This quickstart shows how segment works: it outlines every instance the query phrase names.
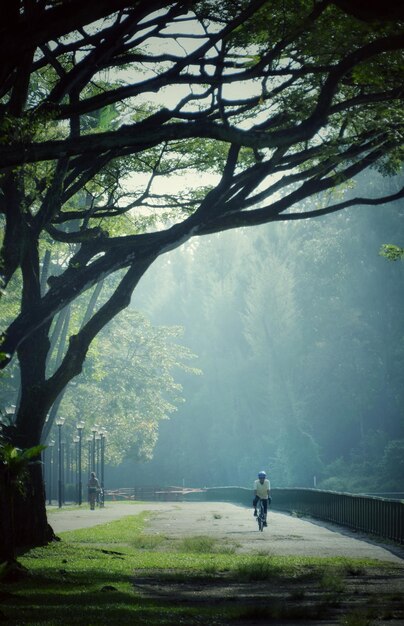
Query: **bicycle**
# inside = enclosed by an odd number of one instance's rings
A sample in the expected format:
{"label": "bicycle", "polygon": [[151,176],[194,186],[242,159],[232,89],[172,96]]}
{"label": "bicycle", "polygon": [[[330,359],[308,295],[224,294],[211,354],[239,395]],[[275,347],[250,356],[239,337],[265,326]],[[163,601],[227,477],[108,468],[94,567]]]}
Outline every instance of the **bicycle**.
{"label": "bicycle", "polygon": [[261,531],[262,532],[266,522],[266,516],[263,501],[261,498],[258,500],[257,507],[257,520],[259,531]]}
{"label": "bicycle", "polygon": [[98,489],[94,487],[90,487],[88,490],[88,498],[90,505],[90,509],[95,511],[95,507],[102,507],[103,505],[103,494],[101,489]]}
{"label": "bicycle", "polygon": [[103,508],[104,506],[104,491],[101,487],[97,493],[96,504],[99,508]]}

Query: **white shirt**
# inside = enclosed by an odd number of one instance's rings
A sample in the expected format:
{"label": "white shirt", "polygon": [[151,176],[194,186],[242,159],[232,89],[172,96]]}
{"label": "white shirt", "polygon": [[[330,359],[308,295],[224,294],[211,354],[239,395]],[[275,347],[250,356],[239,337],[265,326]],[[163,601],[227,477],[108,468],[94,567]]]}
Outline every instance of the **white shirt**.
{"label": "white shirt", "polygon": [[253,489],[261,499],[267,499],[268,497],[268,492],[270,489],[270,483],[269,479],[264,479],[264,482],[261,484],[260,480],[258,479],[254,481],[254,485]]}

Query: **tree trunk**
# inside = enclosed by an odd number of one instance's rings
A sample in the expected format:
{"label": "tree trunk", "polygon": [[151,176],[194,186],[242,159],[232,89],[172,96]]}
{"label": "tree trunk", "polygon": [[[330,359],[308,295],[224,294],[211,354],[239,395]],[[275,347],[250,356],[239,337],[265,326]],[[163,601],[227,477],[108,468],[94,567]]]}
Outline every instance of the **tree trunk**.
{"label": "tree trunk", "polygon": [[25,493],[21,494],[11,480],[5,465],[0,466],[0,562],[13,562],[17,553],[22,549],[29,547],[46,544],[56,537],[47,521],[44,490],[41,467],[39,463],[34,463],[29,466],[25,483]]}
{"label": "tree trunk", "polygon": [[0,518],[0,563],[5,562],[10,562],[14,560],[15,552],[14,548],[15,540],[13,532],[12,513],[12,507],[10,482],[7,470],[5,464],[0,463],[0,509],[1,513]]}
{"label": "tree trunk", "polygon": [[[44,545],[54,538],[54,534],[47,521],[46,512],[46,500],[40,455],[36,458],[28,462],[22,475],[18,477],[23,486],[21,490],[16,483],[11,484],[12,502],[11,513],[13,517],[13,524],[16,550],[40,545]],[[15,424],[7,429],[7,438],[13,446],[21,450],[27,450],[40,444],[41,433],[47,409],[44,395],[40,388],[31,387],[22,391],[20,404]],[[0,515],[4,511],[2,501]]]}
{"label": "tree trunk", "polygon": [[[21,379],[21,396],[14,424],[9,430],[9,440],[15,447],[23,450],[31,448],[40,444],[43,426],[52,399],[46,387],[46,361],[49,348],[49,331],[51,319],[44,326],[31,340],[22,342],[18,351]],[[13,492],[14,502],[13,512],[14,518],[15,542],[17,549],[47,544],[54,535],[48,524],[46,514],[46,499],[42,474],[42,465],[39,458],[27,465],[25,474],[22,478],[24,487],[21,494],[15,485]],[[30,242],[29,253],[22,264],[24,285],[23,310],[33,309],[37,304],[40,292],[39,278],[39,262],[35,242]]]}
{"label": "tree trunk", "polygon": [[[152,258],[143,263],[139,263],[129,269],[110,298],[91,318],[78,334],[71,336],[67,352],[59,368],[51,378],[46,381],[45,370],[46,359],[49,348],[49,335],[50,319],[28,340],[23,341],[18,349],[21,377],[21,398],[14,425],[9,428],[8,438],[15,447],[22,449],[28,449],[40,444],[46,417],[50,408],[71,379],[80,372],[91,341],[104,326],[118,313],[129,305],[131,295],[140,278],[151,263]],[[16,545],[18,549],[44,545],[56,537],[47,521],[46,510],[46,498],[43,481],[41,464],[37,462],[29,465],[24,496],[14,492],[15,499],[14,512]]]}
{"label": "tree trunk", "polygon": [[55,538],[54,532],[48,523],[46,513],[46,501],[41,466],[40,462],[29,465],[27,478],[25,482],[25,494],[14,493],[14,518],[15,540],[17,551],[28,547],[45,545]]}

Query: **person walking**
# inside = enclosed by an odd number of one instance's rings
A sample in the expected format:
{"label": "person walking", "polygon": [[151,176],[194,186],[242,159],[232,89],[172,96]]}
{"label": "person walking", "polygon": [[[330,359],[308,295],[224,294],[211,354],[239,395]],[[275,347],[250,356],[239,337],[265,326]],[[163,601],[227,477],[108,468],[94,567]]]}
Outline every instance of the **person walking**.
{"label": "person walking", "polygon": [[91,472],[89,481],[88,482],[88,494],[90,506],[90,509],[93,510],[95,509],[95,505],[97,498],[97,496],[100,491],[100,485],[97,477],[96,476],[95,472]]}
{"label": "person walking", "polygon": [[267,517],[268,505],[271,501],[270,490],[270,482],[265,471],[260,471],[258,474],[258,478],[254,482],[254,487],[253,485],[254,493],[253,505],[254,509],[254,516],[257,516],[257,504],[260,499],[263,501],[264,510],[265,514],[265,519],[264,526],[267,526]]}

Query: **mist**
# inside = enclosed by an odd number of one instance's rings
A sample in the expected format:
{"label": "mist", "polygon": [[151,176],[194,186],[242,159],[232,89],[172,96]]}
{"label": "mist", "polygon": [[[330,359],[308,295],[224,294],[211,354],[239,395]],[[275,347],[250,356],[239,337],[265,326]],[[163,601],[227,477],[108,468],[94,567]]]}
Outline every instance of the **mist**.
{"label": "mist", "polygon": [[[361,207],[315,220],[269,224],[253,229],[242,229],[192,241],[184,247],[160,258],[143,279],[132,304],[156,325],[182,325],[185,331],[181,342],[198,355],[197,366],[204,372],[199,377],[177,372],[185,401],[169,419],[161,423],[152,461],[145,463],[124,462],[119,468],[109,468],[109,483],[113,486],[152,485],[209,486],[235,484],[248,487],[260,468],[269,472],[274,486],[314,487],[355,492],[376,492],[401,490],[404,477],[403,362],[403,262],[390,262],[378,255],[382,243],[403,244],[403,210],[397,205],[375,208]],[[375,182],[363,177],[355,193]],[[382,178],[377,184],[387,185]]]}

